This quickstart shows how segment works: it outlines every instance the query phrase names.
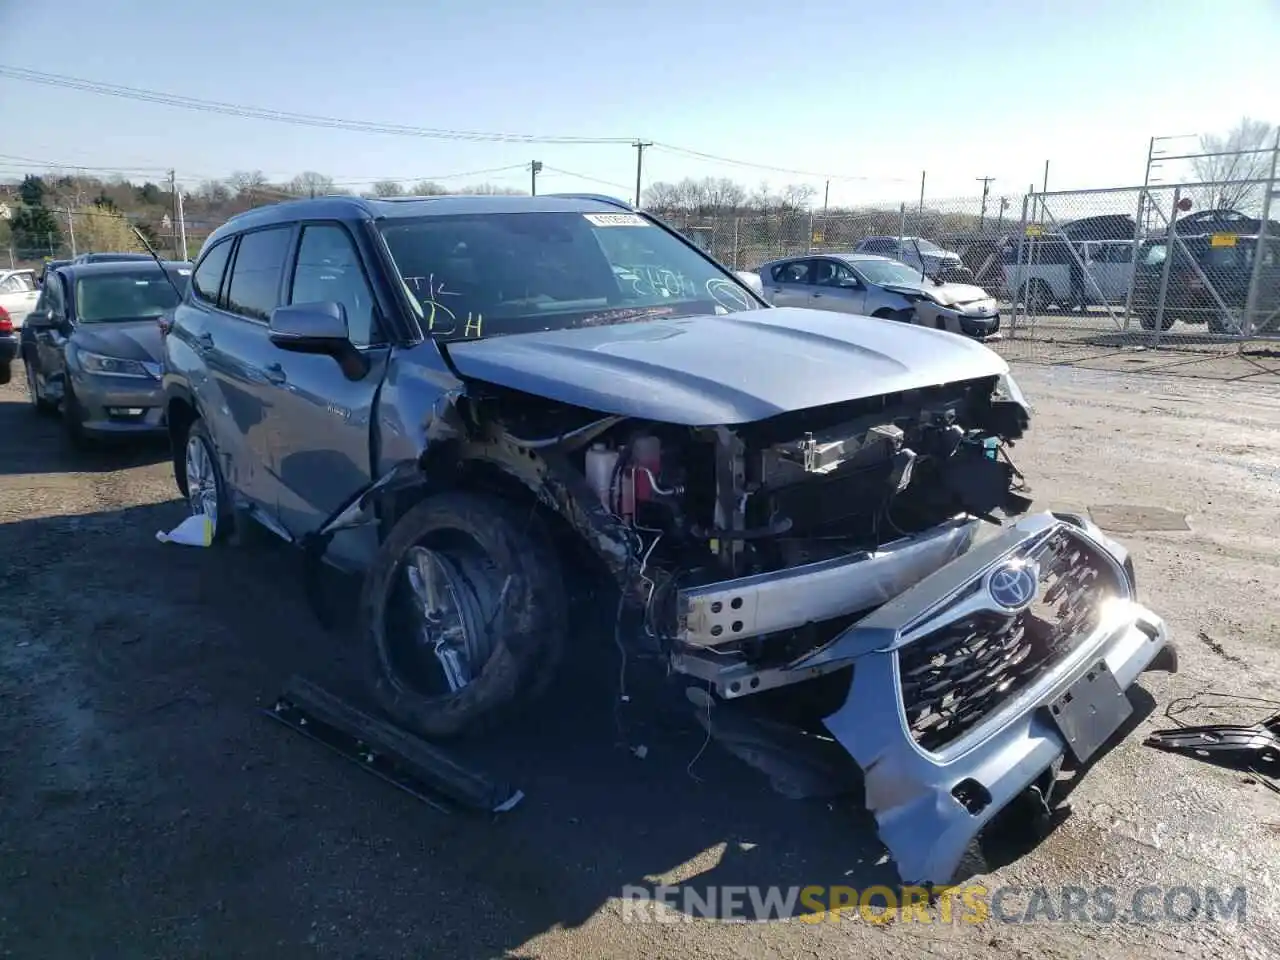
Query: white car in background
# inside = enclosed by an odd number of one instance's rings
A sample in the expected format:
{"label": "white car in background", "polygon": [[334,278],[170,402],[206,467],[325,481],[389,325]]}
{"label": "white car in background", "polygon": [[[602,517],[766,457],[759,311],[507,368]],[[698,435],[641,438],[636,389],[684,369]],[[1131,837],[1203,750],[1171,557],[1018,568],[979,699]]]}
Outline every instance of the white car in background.
{"label": "white car in background", "polygon": [[29,269],[0,271],[0,306],[10,319],[14,328],[21,328],[26,317],[34,308],[39,296],[39,291],[35,282],[34,271]]}

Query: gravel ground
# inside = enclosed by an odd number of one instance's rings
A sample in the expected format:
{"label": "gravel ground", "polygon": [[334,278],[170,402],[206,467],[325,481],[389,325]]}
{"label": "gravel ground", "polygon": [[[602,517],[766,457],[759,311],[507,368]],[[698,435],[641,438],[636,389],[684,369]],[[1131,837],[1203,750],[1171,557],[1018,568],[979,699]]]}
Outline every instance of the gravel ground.
{"label": "gravel ground", "polygon": [[[1038,408],[1034,434],[1016,451],[1042,506],[1092,508],[1134,548],[1146,601],[1169,619],[1182,654],[1182,673],[1144,677],[1150,702],[1134,733],[1103,757],[1072,794],[1072,814],[1037,847],[994,862],[977,880],[987,886],[1113,885],[1124,898],[1142,884],[1247,887],[1247,919],[1217,922],[890,923],[623,923],[622,886],[662,882],[863,886],[892,877],[866,816],[846,806],[782,800],[751,770],[711,747],[687,711],[663,719],[658,692],[636,685],[620,719],[626,743],[649,748],[642,760],[620,745],[608,633],[584,610],[581,641],[605,658],[584,657],[533,721],[476,750],[528,794],[519,809],[498,823],[436,812],[260,715],[292,671],[341,686],[355,656],[343,631],[323,632],[302,604],[297,558],[278,546],[208,551],[159,544],[153,535],[182,518],[164,449],[71,456],[56,424],[27,409],[19,375],[0,397],[0,955],[25,958],[332,957],[814,957],[877,955],[1077,957],[1280,957],[1275,916],[1280,858],[1280,797],[1252,777],[1140,746],[1173,698],[1209,691],[1280,699],[1280,574],[1274,518],[1280,517],[1280,397],[1273,387],[1021,365],[1018,375]],[[1189,530],[1154,530],[1185,514]]]}

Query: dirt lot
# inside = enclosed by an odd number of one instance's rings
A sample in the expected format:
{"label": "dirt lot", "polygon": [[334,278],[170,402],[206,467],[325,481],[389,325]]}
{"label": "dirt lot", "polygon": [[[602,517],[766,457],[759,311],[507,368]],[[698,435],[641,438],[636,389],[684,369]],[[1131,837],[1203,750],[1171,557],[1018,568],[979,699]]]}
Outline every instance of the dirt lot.
{"label": "dirt lot", "polygon": [[696,883],[863,886],[892,877],[866,817],[845,806],[781,800],[748,768],[710,747],[687,710],[663,723],[654,707],[661,694],[638,686],[621,712],[628,743],[649,747],[643,761],[619,744],[609,632],[584,612],[581,642],[603,652],[572,671],[535,721],[480,749],[488,762],[526,790],[526,803],[498,824],[437,813],[260,715],[291,671],[339,684],[354,660],[348,639],[319,629],[301,600],[297,559],[281,548],[222,551],[160,545],[153,535],[181,518],[165,450],[76,458],[64,447],[57,422],[35,417],[18,382],[0,390],[0,955],[25,958],[332,957],[818,957],[877,955],[1076,957],[1279,957],[1280,797],[1253,778],[1141,746],[1173,698],[1208,690],[1280,700],[1280,397],[1273,384],[1222,383],[1025,366],[1018,373],[1037,406],[1036,432],[1016,453],[1043,506],[1093,507],[1134,548],[1146,601],[1169,619],[1182,653],[1182,673],[1144,677],[1154,710],[1072,793],[1073,814],[1039,846],[977,877],[985,886],[1115,886],[1121,900],[1142,884],[1248,887],[1245,922],[894,923],[624,924],[618,897],[624,885],[696,879]]}

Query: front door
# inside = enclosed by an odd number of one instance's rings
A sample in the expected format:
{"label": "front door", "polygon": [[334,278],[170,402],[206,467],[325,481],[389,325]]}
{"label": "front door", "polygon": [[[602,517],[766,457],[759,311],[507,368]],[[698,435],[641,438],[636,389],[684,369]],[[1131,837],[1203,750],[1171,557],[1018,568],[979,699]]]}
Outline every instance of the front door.
{"label": "front door", "polygon": [[[371,440],[374,404],[389,352],[379,331],[378,313],[366,270],[351,233],[337,221],[303,224],[285,296],[285,303],[338,303],[344,308],[351,340],[369,361],[368,373],[356,380],[349,379],[337,361],[330,356],[292,352],[273,347],[267,370],[278,381],[275,400],[278,425],[273,437],[271,468],[279,483],[279,518],[294,537],[310,532],[373,480]],[[339,558],[345,551],[341,536],[332,546]]]}
{"label": "front door", "polygon": [[865,287],[847,264],[831,259],[822,258],[814,261],[814,282],[811,305],[815,308],[858,315],[864,314],[867,292]]}
{"label": "front door", "polygon": [[65,361],[64,348],[71,330],[70,321],[70,306],[68,286],[60,274],[54,274],[46,281],[37,306],[49,315],[49,321],[28,333],[34,343],[35,363],[31,372],[40,396],[53,403],[61,399],[65,385]]}

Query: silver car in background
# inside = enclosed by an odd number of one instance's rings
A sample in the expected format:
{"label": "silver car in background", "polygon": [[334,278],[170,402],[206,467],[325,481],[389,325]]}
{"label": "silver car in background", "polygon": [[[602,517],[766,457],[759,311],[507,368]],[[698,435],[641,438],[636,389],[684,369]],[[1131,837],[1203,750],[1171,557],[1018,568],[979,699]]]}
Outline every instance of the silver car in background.
{"label": "silver car in background", "polygon": [[964,263],[959,254],[945,249],[923,237],[892,237],[876,236],[864,238],[854,248],[853,253],[883,256],[904,263],[918,272],[923,272],[928,276],[946,281],[965,282],[974,280],[974,274]]}
{"label": "silver car in background", "polygon": [[929,279],[906,265],[886,257],[857,254],[823,254],[792,257],[768,262],[758,269],[765,299],[776,307],[804,307],[909,322],[984,340],[997,337],[1000,325],[997,301],[982,288],[968,284],[943,282]]}

